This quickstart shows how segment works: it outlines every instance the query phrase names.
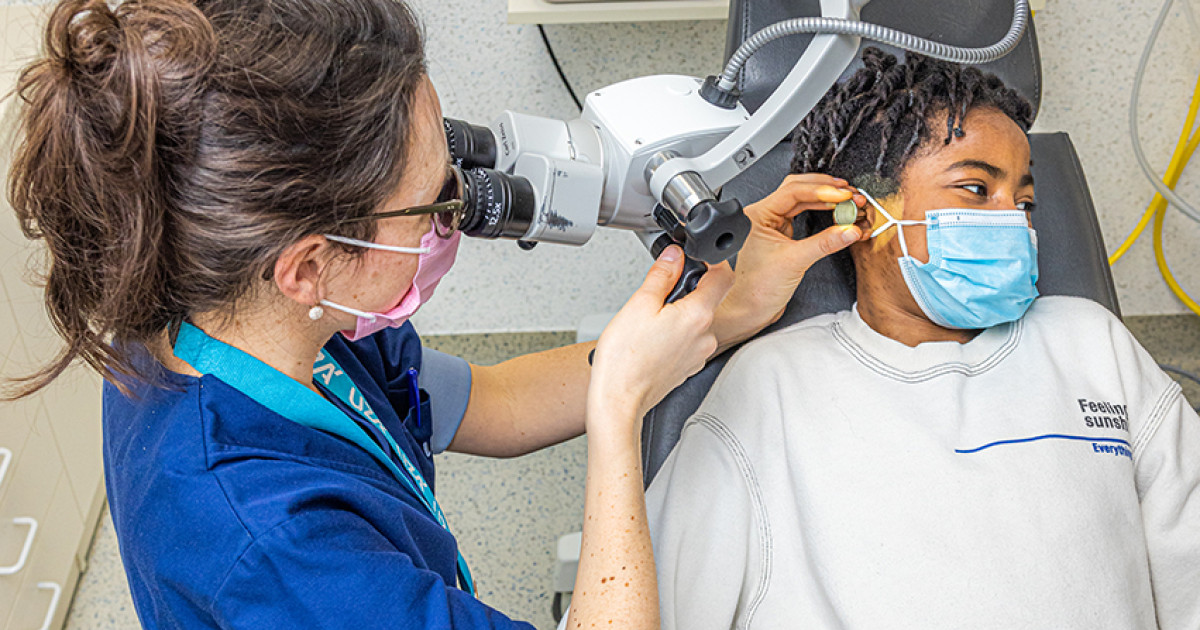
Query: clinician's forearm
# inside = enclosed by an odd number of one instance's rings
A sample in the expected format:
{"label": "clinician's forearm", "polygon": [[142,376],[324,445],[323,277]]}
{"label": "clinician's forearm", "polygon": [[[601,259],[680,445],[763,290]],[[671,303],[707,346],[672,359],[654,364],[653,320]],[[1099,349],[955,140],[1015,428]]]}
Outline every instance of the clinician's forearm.
{"label": "clinician's forearm", "polygon": [[468,406],[461,425],[449,447],[451,451],[495,457],[520,456],[583,434],[588,383],[591,369],[586,356],[596,345],[589,342],[522,356],[491,367],[472,366],[472,385]]}
{"label": "clinician's forearm", "polygon": [[631,411],[620,417],[601,418],[591,426],[624,427],[625,435],[619,430],[589,434],[585,513],[580,561],[571,606],[568,628],[590,627],[657,630],[660,624],[656,574],[644,501],[640,455],[640,429],[629,430]]}

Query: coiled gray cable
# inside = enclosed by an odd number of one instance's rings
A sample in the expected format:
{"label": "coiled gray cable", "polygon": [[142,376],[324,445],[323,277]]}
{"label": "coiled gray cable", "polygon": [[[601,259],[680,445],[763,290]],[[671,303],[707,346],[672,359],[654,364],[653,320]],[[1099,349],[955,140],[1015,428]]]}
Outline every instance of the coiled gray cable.
{"label": "coiled gray cable", "polygon": [[919,53],[934,58],[957,63],[976,64],[989,62],[1000,58],[1009,53],[1017,45],[1027,26],[1029,12],[1028,0],[1014,0],[1014,17],[1009,30],[1003,38],[993,45],[981,48],[969,48],[953,46],[925,39],[884,26],[846,19],[817,17],[799,18],[778,22],[760,30],[748,39],[734,52],[721,75],[718,86],[723,90],[732,90],[736,85],[737,77],[743,66],[761,47],[774,40],[789,35],[808,33],[851,35],[892,45],[905,50]]}

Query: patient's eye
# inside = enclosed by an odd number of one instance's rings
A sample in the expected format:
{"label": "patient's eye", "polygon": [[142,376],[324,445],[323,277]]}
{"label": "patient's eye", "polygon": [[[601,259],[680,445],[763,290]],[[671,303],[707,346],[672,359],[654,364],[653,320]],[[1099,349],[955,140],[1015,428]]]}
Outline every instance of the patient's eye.
{"label": "patient's eye", "polygon": [[1024,212],[1033,212],[1037,206],[1036,202],[1032,201],[1026,201],[1017,203],[1017,209],[1018,209]]}
{"label": "patient's eye", "polygon": [[966,184],[959,187],[977,196],[983,197],[987,198],[987,187],[981,184]]}

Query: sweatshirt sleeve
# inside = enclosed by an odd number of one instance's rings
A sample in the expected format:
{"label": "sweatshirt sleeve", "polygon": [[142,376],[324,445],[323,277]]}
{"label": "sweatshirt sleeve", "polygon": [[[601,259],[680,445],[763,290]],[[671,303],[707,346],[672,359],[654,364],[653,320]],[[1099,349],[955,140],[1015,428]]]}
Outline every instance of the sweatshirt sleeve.
{"label": "sweatshirt sleeve", "polygon": [[770,537],[764,505],[751,463],[738,439],[719,419],[701,412],[689,420],[677,445],[650,486],[647,495],[648,514],[655,553],[663,630],[725,630],[749,622],[768,585]]}
{"label": "sweatshirt sleeve", "polygon": [[1172,382],[1153,406],[1149,421],[1135,441],[1134,452],[1139,454],[1136,466],[1136,482],[1141,504],[1156,612],[1160,628],[1167,630],[1200,628],[1200,419],[1184,398],[1178,385]]}
{"label": "sweatshirt sleeve", "polygon": [[437,573],[415,565],[411,557],[397,550],[376,530],[352,512],[333,510],[305,511],[257,537],[232,568],[213,600],[213,616],[222,628],[314,628],[395,629],[456,628],[534,630],[532,625],[513,621],[453,585],[447,585]]}

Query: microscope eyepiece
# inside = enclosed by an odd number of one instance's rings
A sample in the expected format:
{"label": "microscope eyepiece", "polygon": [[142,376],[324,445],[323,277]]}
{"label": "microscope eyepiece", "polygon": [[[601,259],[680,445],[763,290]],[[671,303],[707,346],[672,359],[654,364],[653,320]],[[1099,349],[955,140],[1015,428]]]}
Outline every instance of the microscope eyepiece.
{"label": "microscope eyepiece", "polygon": [[520,239],[529,231],[536,209],[536,197],[530,182],[523,177],[511,175],[489,168],[475,168],[470,170],[464,170],[463,217],[459,227],[466,236],[491,239],[500,238]]}
{"label": "microscope eyepiece", "polygon": [[444,129],[451,158],[460,167],[463,179],[462,197],[464,204],[459,229],[468,236],[487,239],[504,238],[520,239],[528,232],[534,218],[537,201],[532,185],[526,178],[496,170],[497,146],[495,137],[490,128],[444,117]]}
{"label": "microscope eyepiece", "polygon": [[496,166],[497,150],[495,137],[489,128],[472,124],[459,120],[443,118],[444,128],[450,154],[453,160],[462,168],[469,169],[478,167],[491,168]]}

